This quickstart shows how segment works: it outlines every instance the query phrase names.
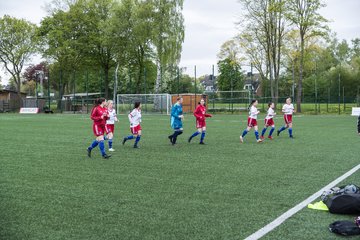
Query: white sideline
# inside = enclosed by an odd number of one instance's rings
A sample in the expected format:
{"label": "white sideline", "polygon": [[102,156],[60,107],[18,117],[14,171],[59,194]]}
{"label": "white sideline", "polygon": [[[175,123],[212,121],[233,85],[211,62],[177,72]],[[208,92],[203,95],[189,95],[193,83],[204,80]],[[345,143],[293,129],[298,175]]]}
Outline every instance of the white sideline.
{"label": "white sideline", "polygon": [[359,164],[346,173],[327,185],[311,196],[306,199],[305,200],[281,215],[277,218],[262,228],[257,231],[246,238],[244,239],[247,240],[255,240],[260,238],[264,236],[271,231],[277,227],[289,218],[305,207],[312,202],[317,198],[326,190],[328,190],[347,178],[360,169],[360,164]]}

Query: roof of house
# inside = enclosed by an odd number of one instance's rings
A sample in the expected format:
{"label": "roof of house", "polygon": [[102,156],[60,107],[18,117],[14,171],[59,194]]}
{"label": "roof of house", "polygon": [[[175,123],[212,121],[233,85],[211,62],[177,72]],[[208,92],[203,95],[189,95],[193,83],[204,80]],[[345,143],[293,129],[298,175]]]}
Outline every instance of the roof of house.
{"label": "roof of house", "polygon": [[96,93],[79,93],[71,94],[63,95],[63,97],[75,97],[73,96],[78,97],[85,97],[90,96],[99,95],[102,93],[98,92]]}
{"label": "roof of house", "polygon": [[[2,89],[1,91],[0,89],[0,93],[16,93],[16,94],[19,92],[12,90]],[[25,95],[27,94],[23,92],[22,92],[19,93]]]}

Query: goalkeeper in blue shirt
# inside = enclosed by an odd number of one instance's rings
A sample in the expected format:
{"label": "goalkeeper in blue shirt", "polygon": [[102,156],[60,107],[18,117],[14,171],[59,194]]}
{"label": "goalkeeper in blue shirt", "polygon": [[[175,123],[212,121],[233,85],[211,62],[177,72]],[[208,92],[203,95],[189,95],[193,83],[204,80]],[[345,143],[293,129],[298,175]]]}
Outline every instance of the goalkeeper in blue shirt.
{"label": "goalkeeper in blue shirt", "polygon": [[168,137],[173,146],[174,144],[175,146],[177,139],[177,137],[183,133],[183,126],[182,121],[184,117],[182,108],[183,98],[178,96],[177,101],[173,106],[171,110],[171,127],[174,129],[174,133]]}

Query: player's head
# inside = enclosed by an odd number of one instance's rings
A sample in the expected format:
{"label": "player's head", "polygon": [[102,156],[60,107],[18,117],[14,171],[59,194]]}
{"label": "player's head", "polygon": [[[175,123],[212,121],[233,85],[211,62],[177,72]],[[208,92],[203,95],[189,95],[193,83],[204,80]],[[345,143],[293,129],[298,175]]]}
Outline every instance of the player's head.
{"label": "player's head", "polygon": [[95,100],[95,105],[98,106],[104,106],[106,103],[106,99],[104,98],[99,98]]}
{"label": "player's head", "polygon": [[200,105],[205,106],[205,99],[202,98],[199,103]]}
{"label": "player's head", "polygon": [[290,97],[286,99],[286,104],[291,104],[292,101]]}
{"label": "player's head", "polygon": [[183,99],[180,95],[178,98],[177,96],[177,102],[181,104],[183,103]]}
{"label": "player's head", "polygon": [[270,108],[274,108],[274,103],[270,101],[268,104],[269,109]]}
{"label": "player's head", "polygon": [[113,107],[113,101],[112,100],[108,100],[107,103],[107,107],[110,109],[114,108]]}
{"label": "player's head", "polygon": [[253,106],[257,106],[258,102],[256,99],[253,99],[250,104],[249,107]]}
{"label": "player's head", "polygon": [[141,102],[138,101],[134,103],[134,108],[139,109],[141,108]]}

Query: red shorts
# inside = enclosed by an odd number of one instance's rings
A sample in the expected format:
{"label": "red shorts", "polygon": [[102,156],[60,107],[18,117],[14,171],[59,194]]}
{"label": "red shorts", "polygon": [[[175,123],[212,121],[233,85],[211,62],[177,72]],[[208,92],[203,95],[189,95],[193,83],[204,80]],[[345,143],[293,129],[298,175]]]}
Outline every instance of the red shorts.
{"label": "red shorts", "polygon": [[196,128],[201,128],[206,127],[206,123],[205,119],[203,120],[196,120]]}
{"label": "red shorts", "polygon": [[292,115],[286,115],[285,113],[284,118],[286,124],[292,123]]}
{"label": "red shorts", "polygon": [[101,125],[93,124],[93,131],[94,135],[98,137],[99,136],[100,136],[104,135],[105,131],[105,125]]}
{"label": "red shorts", "polygon": [[137,127],[132,127],[130,128],[131,132],[133,135],[137,135],[140,130],[142,130],[140,123],[139,125],[135,126]]}
{"label": "red shorts", "polygon": [[269,118],[271,119],[265,119],[265,125],[267,126],[271,126],[275,125],[274,122],[273,118]]}
{"label": "red shorts", "polygon": [[252,118],[248,117],[248,127],[253,127],[257,126],[257,120]]}
{"label": "red shorts", "polygon": [[105,130],[106,134],[113,133],[114,133],[114,124],[106,124],[105,126]]}

